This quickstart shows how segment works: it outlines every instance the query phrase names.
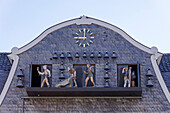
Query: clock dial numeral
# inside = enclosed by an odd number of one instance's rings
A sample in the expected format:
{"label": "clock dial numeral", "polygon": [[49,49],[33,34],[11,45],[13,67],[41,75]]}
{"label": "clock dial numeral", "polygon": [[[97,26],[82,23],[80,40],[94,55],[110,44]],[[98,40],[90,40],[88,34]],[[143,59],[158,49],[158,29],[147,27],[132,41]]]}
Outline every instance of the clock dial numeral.
{"label": "clock dial numeral", "polygon": [[92,42],[94,41],[90,40],[91,43],[94,43]]}
{"label": "clock dial numeral", "polygon": [[94,33],[90,33],[90,37],[92,34]]}
{"label": "clock dial numeral", "polygon": [[80,34],[76,33],[74,34],[78,35]]}
{"label": "clock dial numeral", "polygon": [[78,41],[80,40],[76,41],[76,43],[80,42]]}
{"label": "clock dial numeral", "polygon": [[88,46],[91,44],[87,43]]}
{"label": "clock dial numeral", "polygon": [[81,32],[81,30],[79,29],[80,34]]}
{"label": "clock dial numeral", "polygon": [[94,39],[94,37],[89,37],[92,39]]}
{"label": "clock dial numeral", "polygon": [[86,47],[85,43],[84,45],[83,43],[83,47]]}
{"label": "clock dial numeral", "polygon": [[87,33],[90,31],[88,28]]}
{"label": "clock dial numeral", "polygon": [[81,43],[78,45],[81,46]]}

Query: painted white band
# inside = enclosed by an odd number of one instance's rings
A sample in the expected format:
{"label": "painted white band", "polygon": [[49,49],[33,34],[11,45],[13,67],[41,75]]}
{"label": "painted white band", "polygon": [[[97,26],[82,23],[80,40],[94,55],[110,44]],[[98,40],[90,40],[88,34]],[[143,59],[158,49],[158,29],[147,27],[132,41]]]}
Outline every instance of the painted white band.
{"label": "painted white band", "polygon": [[159,57],[155,55],[152,55],[151,58],[152,65],[154,69],[156,76],[158,80],[165,95],[169,103],[170,103],[170,94],[166,85],[164,81],[159,68],[157,64],[156,59]]}

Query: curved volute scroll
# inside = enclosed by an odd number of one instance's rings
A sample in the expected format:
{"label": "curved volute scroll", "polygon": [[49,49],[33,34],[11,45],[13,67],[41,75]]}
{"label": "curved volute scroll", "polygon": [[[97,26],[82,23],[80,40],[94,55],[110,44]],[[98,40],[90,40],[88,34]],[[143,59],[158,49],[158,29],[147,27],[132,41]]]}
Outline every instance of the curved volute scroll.
{"label": "curved volute scroll", "polygon": [[11,53],[13,54],[9,54],[8,57],[11,64],[12,64],[15,56],[18,56],[16,55],[20,52],[19,51],[18,47],[14,47],[11,49]]}
{"label": "curved volute scroll", "polygon": [[11,50],[12,54],[18,54],[19,50],[19,48],[17,47],[13,47]]}
{"label": "curved volute scroll", "polygon": [[20,50],[16,47],[15,47],[11,49],[12,54],[8,55],[8,57],[12,65],[12,66],[7,79],[3,89],[0,96],[0,107],[7,93],[13,78],[17,68],[19,60],[19,56],[17,55],[19,51]]}
{"label": "curved volute scroll", "polygon": [[151,62],[155,73],[158,80],[165,95],[169,103],[170,103],[170,94],[164,80],[163,79],[162,75],[160,71],[160,69],[157,62],[158,59],[162,54],[157,51],[159,50],[155,47],[153,47],[150,49],[152,54],[151,57]]}

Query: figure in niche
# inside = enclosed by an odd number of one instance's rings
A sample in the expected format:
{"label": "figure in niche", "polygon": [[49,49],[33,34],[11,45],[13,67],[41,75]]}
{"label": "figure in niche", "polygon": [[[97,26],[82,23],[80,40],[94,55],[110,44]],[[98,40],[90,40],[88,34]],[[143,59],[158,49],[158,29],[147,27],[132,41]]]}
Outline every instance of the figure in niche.
{"label": "figure in niche", "polygon": [[93,78],[93,74],[94,72],[92,68],[94,68],[94,67],[89,65],[88,63],[87,66],[87,73],[85,70],[84,73],[88,75],[87,76],[85,80],[85,87],[87,87],[88,79],[89,81],[89,78],[95,87],[95,84]]}
{"label": "figure in niche", "polygon": [[72,87],[72,82],[74,82],[75,86],[73,87],[77,87],[76,78],[76,70],[73,68],[70,69],[70,67],[67,67],[68,70],[72,77],[72,79],[70,79],[70,83],[69,87]]}
{"label": "figure in niche", "polygon": [[44,72],[40,72],[39,69],[39,67],[37,67],[37,70],[39,74],[40,75],[44,76],[44,78],[41,85],[41,89],[44,85],[45,82],[49,88],[50,86],[50,85],[48,81],[48,80],[51,76],[50,70],[47,69],[47,65],[45,65],[43,66]]}
{"label": "figure in niche", "polygon": [[55,85],[55,87],[59,87],[68,85],[73,78],[73,76],[70,76],[70,77],[59,83]]}
{"label": "figure in niche", "polygon": [[131,83],[132,81],[132,87],[135,87],[135,81],[136,77],[135,72],[134,70],[132,73],[132,78]]}
{"label": "figure in niche", "polygon": [[125,66],[122,71],[122,72],[124,75],[124,87],[126,87],[128,83],[128,87],[132,86],[131,85],[131,70],[132,68],[130,66],[128,71],[128,66]]}

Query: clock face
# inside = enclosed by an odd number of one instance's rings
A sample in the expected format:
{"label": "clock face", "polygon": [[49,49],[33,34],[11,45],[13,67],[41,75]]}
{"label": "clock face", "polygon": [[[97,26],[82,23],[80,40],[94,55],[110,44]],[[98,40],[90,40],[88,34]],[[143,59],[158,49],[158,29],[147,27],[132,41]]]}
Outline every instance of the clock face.
{"label": "clock face", "polygon": [[90,31],[90,29],[82,28],[84,29],[79,29],[77,33],[74,34],[77,35],[73,38],[77,41],[74,43],[78,44],[78,46],[82,47],[86,47],[91,45],[89,44],[93,44],[94,36],[93,32]]}

